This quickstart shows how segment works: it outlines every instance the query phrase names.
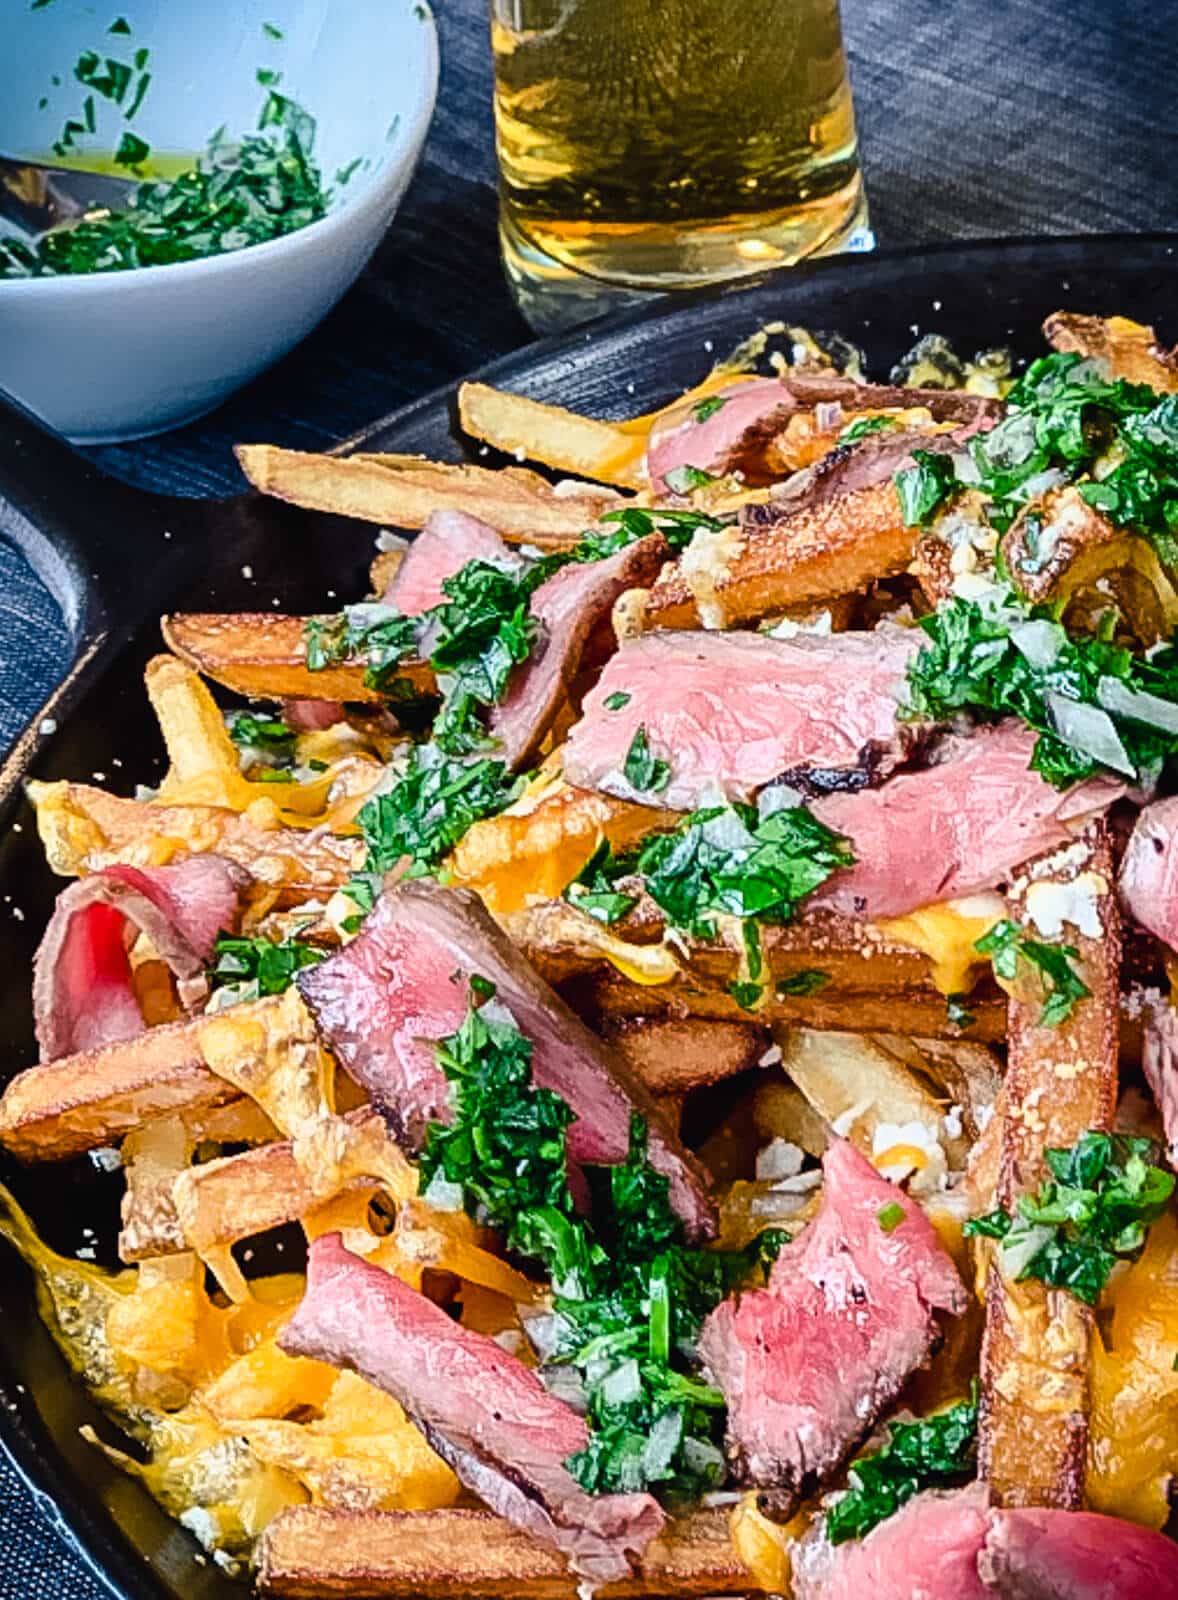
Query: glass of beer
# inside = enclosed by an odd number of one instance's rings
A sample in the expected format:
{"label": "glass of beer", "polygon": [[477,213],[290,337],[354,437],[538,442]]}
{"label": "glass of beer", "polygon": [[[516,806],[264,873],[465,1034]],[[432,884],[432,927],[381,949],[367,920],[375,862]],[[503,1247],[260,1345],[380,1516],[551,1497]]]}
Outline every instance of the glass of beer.
{"label": "glass of beer", "polygon": [[537,331],[554,331],[654,292],[706,285],[830,251],[871,248],[837,0],[491,0],[497,144],[501,175],[501,241],[507,275],[521,310]]}

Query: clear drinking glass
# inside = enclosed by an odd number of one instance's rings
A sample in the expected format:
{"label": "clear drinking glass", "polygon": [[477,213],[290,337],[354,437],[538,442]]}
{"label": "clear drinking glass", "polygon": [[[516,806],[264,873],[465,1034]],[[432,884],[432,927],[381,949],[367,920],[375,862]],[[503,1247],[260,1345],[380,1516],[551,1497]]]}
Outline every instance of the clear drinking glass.
{"label": "clear drinking glass", "polygon": [[491,0],[497,142],[501,179],[501,241],[507,274],[522,312],[539,332],[558,329],[651,292],[704,285],[836,250],[872,248],[837,0]]}

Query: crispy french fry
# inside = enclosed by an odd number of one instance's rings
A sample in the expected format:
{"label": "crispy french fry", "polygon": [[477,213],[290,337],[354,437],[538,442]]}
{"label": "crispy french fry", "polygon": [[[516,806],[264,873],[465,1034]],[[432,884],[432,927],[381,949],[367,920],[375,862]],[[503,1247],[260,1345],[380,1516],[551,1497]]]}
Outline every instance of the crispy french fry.
{"label": "crispy french fry", "polygon": [[[210,614],[174,614],[161,619],[161,630],[167,647],[188,666],[239,694],[255,698],[323,699],[384,705],[386,696],[364,683],[365,662],[343,662],[312,672],[306,663],[305,618],[262,613]],[[397,669],[418,692],[427,693],[435,687],[432,670],[423,662],[405,661]]]}
{"label": "crispy french fry", "polygon": [[719,560],[692,576],[693,563],[680,559],[667,567],[650,591],[644,606],[645,627],[687,628],[700,626],[699,599],[705,599],[713,619],[721,617],[726,625],[758,620],[795,605],[822,601],[863,589],[874,580],[903,573],[914,558],[915,531],[905,527],[894,487],[886,483],[853,493],[838,495],[821,504],[789,514],[782,506],[749,507],[743,514],[739,534],[728,542]]}
{"label": "crispy french fry", "polygon": [[313,834],[280,826],[277,808],[269,801],[258,801],[244,815],[227,808],[202,805],[174,805],[121,798],[93,786],[61,782],[29,784],[28,794],[36,810],[38,828],[51,870],[64,876],[80,876],[118,862],[143,867],[163,865],[191,854],[216,852],[244,867],[271,896],[288,903],[331,892],[346,881],[363,851],[358,839],[342,838],[325,831]]}
{"label": "crispy french fry", "polygon": [[114,1143],[145,1120],[176,1111],[194,1111],[235,1097],[238,1091],[209,1071],[200,1048],[201,1030],[207,1019],[200,1017],[151,1029],[137,1037],[26,1070],[11,1080],[0,1099],[0,1143],[21,1159],[57,1159]]}
{"label": "crispy french fry", "polygon": [[1145,384],[1163,392],[1178,392],[1178,364],[1173,353],[1160,345],[1153,328],[1120,316],[1106,318],[1058,311],[1048,317],[1043,326],[1044,336],[1056,350],[1075,353],[1105,362],[1111,376]]}
{"label": "crispy french fry", "polygon": [[[418,1514],[337,1512],[308,1507],[284,1511],[268,1527],[262,1541],[259,1577],[262,1591],[294,1600],[316,1600],[332,1596],[415,1596],[417,1600],[571,1600],[579,1590],[562,1557],[484,1511],[453,1509]],[[650,1600],[763,1593],[732,1547],[727,1514],[711,1509],[673,1523],[643,1554],[636,1577],[596,1590],[606,1600]]]}
{"label": "crispy french fry", "polygon": [[[1001,1139],[997,1199],[1006,1208],[1037,1186],[1045,1172],[1044,1148],[1073,1145],[1085,1130],[1111,1128],[1116,1105],[1120,936],[1113,867],[1106,823],[1092,823],[1076,843],[1036,860],[1013,882],[1010,898],[1012,915],[1037,936],[1044,931],[1031,917],[1053,885],[1079,884],[1073,892],[1091,900],[1099,918],[1101,936],[1095,939],[1067,925],[1067,937],[1078,950],[1078,969],[1090,992],[1055,1028],[1039,1026],[1042,995],[1017,993],[1010,1001],[1008,1070],[999,1101]],[[1083,1502],[1089,1400],[1091,1312],[1075,1297],[1034,1280],[1014,1282],[1004,1277],[998,1255],[989,1264],[986,1287],[986,1326],[982,1354],[983,1402],[979,1442],[979,1470],[999,1505],[1042,1505],[1074,1509]]]}
{"label": "crispy french fry", "polygon": [[520,468],[499,470],[465,464],[437,463],[415,456],[389,454],[317,455],[265,445],[240,445],[235,453],[246,477],[258,491],[303,507],[409,530],[419,530],[433,511],[461,509],[482,518],[506,538],[558,548],[579,538],[589,524],[624,502],[616,493],[593,484],[579,485],[575,491],[559,491],[536,473]]}
{"label": "crispy french fry", "polygon": [[362,803],[364,797],[384,774],[384,764],[365,754],[352,754],[330,761],[315,780],[277,786],[247,779],[241,770],[238,754],[212,695],[196,671],[173,655],[160,655],[148,663],[144,681],[168,751],[170,769],[158,793],[165,804],[193,803],[226,806],[241,813],[259,801],[276,807],[284,824],[299,827],[337,826]]}
{"label": "crispy french fry", "polygon": [[[172,1189],[178,1172],[190,1164],[198,1145],[206,1142],[263,1145],[277,1136],[276,1129],[259,1107],[245,1096],[220,1106],[183,1112],[175,1118],[162,1118],[146,1123],[127,1136],[122,1152],[127,1184],[121,1207],[122,1227],[119,1240],[120,1259],[129,1263],[171,1254],[187,1247],[176,1209]],[[181,1139],[177,1161],[174,1126],[179,1123]]]}
{"label": "crispy french fry", "polygon": [[[791,1022],[821,1030],[881,1033],[896,1031],[926,1039],[969,1040],[981,1043],[997,1043],[1006,1037],[1006,1007],[1002,998],[988,989],[969,998],[969,1022],[957,1023],[949,1019],[944,996],[931,987],[870,989],[845,988],[833,981],[817,994],[801,996],[771,994],[755,1016],[764,1026]],[[641,985],[606,967],[572,973],[566,966],[563,978],[550,976],[583,1014],[605,1017],[691,1017],[730,1022],[749,1021],[748,1013],[724,990],[707,989],[679,980],[656,988]],[[544,960],[532,952],[533,965]]]}
{"label": "crispy french fry", "polygon": [[[951,1137],[944,1125],[943,1108],[913,1073],[875,1038],[862,1034],[818,1031],[806,1028],[789,1028],[778,1031],[782,1068],[825,1123],[839,1126],[890,1176],[909,1179],[917,1191],[938,1188],[948,1168],[962,1169],[967,1147],[960,1134]],[[893,1130],[910,1127],[921,1129],[921,1139]]]}
{"label": "crispy french fry", "polygon": [[[188,1168],[176,1178],[171,1189],[183,1243],[205,1257],[245,1238],[296,1219],[348,1189],[382,1183],[400,1201],[416,1191],[415,1177],[399,1150],[392,1145],[384,1120],[375,1110],[365,1107],[341,1117],[326,1118],[299,1141],[285,1140]],[[307,1152],[308,1136],[316,1141],[317,1151]]]}
{"label": "crispy french fry", "polygon": [[601,1032],[651,1090],[660,1095],[675,1095],[682,1091],[718,1081],[756,1066],[770,1045],[769,1031],[755,1024],[661,1017],[604,1017]]}
{"label": "crispy french fry", "polygon": [[609,484],[638,489],[646,487],[645,452],[651,417],[641,417],[627,423],[604,423],[567,410],[481,384],[467,382],[459,389],[459,415],[464,432],[509,454],[520,454],[553,468]]}
{"label": "crispy french fry", "polygon": [[1147,645],[1169,638],[1178,622],[1178,591],[1149,540],[1114,524],[1084,500],[1075,487],[1055,491],[1024,509],[1001,540],[1001,555],[1016,587],[1035,604],[1065,604],[1064,618],[1070,626],[1081,626],[1102,616],[1114,601],[1138,638]]}

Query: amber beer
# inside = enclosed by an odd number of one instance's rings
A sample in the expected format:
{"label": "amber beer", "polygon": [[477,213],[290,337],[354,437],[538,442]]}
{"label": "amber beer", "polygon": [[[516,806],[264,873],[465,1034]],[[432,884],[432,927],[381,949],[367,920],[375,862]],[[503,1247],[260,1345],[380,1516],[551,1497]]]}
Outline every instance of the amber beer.
{"label": "amber beer", "polygon": [[507,273],[524,314],[539,329],[558,328],[650,291],[702,285],[839,249],[871,247],[837,0],[492,0],[496,126],[502,190],[501,237]]}

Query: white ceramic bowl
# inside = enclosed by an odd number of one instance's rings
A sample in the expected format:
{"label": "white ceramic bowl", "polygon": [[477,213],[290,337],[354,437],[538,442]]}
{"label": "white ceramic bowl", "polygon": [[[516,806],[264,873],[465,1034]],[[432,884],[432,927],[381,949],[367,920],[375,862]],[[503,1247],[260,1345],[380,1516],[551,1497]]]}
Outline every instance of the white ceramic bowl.
{"label": "white ceramic bowl", "polygon": [[[285,237],[206,260],[103,274],[0,281],[0,386],[66,436],[84,444],[131,438],[171,428],[200,415],[282,356],[323,318],[361,271],[390,222],[414,169],[433,111],[438,71],[436,28],[424,0],[111,0],[58,0],[33,10],[27,0],[6,3],[0,59],[0,151],[46,159],[67,117],[79,115],[88,90],[73,77],[73,66],[86,49],[129,62],[137,48],[150,48],[151,84],[130,128],[158,151],[198,152],[221,123],[231,136],[254,128],[267,90],[256,82],[259,68],[282,72],[281,88],[316,118],[315,157],[336,198],[326,218]],[[118,109],[96,95],[97,132],[79,147],[110,153],[126,125]],[[343,185],[333,175],[358,159],[360,164]],[[119,16],[131,26],[130,35],[107,32]]]}

